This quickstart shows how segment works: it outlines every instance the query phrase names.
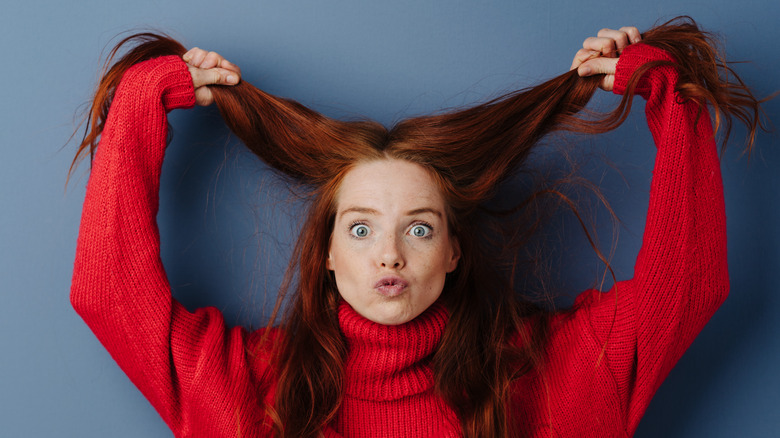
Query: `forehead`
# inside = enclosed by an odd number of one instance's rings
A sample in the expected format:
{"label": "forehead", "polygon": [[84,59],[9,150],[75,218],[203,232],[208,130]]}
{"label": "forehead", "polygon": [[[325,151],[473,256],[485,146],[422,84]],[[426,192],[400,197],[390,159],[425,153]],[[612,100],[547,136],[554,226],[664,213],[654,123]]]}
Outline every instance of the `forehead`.
{"label": "forehead", "polygon": [[338,190],[336,198],[337,210],[356,207],[365,207],[391,211],[397,209],[411,210],[419,208],[435,208],[444,212],[445,202],[440,189],[428,170],[417,164],[408,161],[396,159],[383,159],[359,163],[346,174]]}

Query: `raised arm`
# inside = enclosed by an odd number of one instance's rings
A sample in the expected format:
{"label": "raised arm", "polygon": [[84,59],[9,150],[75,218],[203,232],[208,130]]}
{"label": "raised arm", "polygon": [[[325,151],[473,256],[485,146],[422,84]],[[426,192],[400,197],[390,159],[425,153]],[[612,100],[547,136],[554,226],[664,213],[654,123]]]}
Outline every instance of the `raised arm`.
{"label": "raised arm", "polygon": [[262,408],[255,391],[254,373],[247,358],[246,333],[240,329],[227,329],[220,313],[212,308],[189,312],[173,298],[160,257],[160,244],[156,220],[160,174],[167,138],[167,110],[192,107],[196,102],[195,90],[205,79],[189,72],[188,67],[178,56],[165,56],[138,63],[126,70],[115,92],[94,161],[87,189],[77,247],[71,295],[72,304],[120,366],[153,405],[177,436],[192,433],[211,436],[232,435],[261,416],[246,410]]}
{"label": "raised arm", "polygon": [[645,70],[634,92],[646,99],[645,113],[657,150],[650,192],[650,200],[642,246],[637,259],[632,280],[617,283],[608,294],[595,293],[583,294],[579,304],[583,305],[597,340],[603,345],[607,364],[615,378],[629,433],[633,433],[651,398],[671,369],[726,297],[729,288],[726,251],[726,232],[723,193],[718,157],[708,111],[691,100],[683,99],[675,89],[679,78],[678,70],[668,64],[676,62],[666,51],[642,43],[625,46],[622,50],[614,77],[614,93],[625,93],[631,77],[640,68]]}

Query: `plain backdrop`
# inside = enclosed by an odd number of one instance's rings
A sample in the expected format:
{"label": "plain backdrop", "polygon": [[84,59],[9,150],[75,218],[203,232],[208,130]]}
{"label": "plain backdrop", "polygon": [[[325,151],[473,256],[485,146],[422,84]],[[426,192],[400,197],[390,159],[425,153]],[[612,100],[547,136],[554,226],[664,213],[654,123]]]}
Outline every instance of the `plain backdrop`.
{"label": "plain backdrop", "polygon": [[[642,29],[680,14],[690,15],[706,28],[720,33],[729,60],[751,61],[733,66],[760,96],[780,89],[780,2],[708,0],[608,1],[409,1],[328,0],[161,1],[48,1],[4,2],[0,16],[0,56],[4,61],[0,76],[0,298],[0,435],[11,437],[164,437],[172,434],[71,308],[68,297],[80,212],[88,170],[86,162],[76,170],[66,190],[65,179],[76,145],[68,140],[96,80],[101,55],[123,31],[153,28],[171,33],[186,45],[217,50],[242,67],[245,78],[269,92],[296,99],[332,117],[367,116],[388,124],[403,117],[481,101],[566,71],[582,40],[602,28],[635,25]],[[722,159],[727,206],[731,295],[661,387],[640,426],[637,437],[693,437],[780,436],[780,341],[776,315],[780,314],[780,226],[780,139],[776,133],[758,135],[756,152],[749,159],[741,154],[741,128]],[[164,166],[160,220],[164,260],[176,296],[190,308],[212,304],[223,310],[230,324],[258,325],[264,321],[264,306],[271,301],[297,228],[298,200],[228,136],[214,108],[173,112],[174,139]],[[601,186],[620,219],[620,236],[613,262],[619,278],[630,276],[642,233],[654,151],[639,104],[622,128],[605,136],[568,140],[585,175]],[[554,269],[561,288],[573,295],[594,283],[600,267],[577,227],[560,226],[565,245],[555,245]],[[780,120],[779,98],[764,106],[769,119]],[[601,92],[595,104],[605,108],[616,102],[615,97]],[[603,213],[593,213],[605,223],[602,241],[609,243],[609,225]]]}

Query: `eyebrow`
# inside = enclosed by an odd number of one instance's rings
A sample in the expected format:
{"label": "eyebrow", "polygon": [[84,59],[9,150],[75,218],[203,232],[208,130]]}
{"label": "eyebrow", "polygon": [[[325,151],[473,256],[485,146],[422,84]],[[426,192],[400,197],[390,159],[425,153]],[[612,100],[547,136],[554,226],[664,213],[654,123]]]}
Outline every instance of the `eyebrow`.
{"label": "eyebrow", "polygon": [[343,216],[349,213],[359,213],[373,215],[377,215],[380,213],[376,210],[371,208],[361,207],[351,207],[342,211],[337,215],[339,216]]}
{"label": "eyebrow", "polygon": [[[372,208],[363,207],[359,207],[355,206],[346,209],[340,212],[338,216],[343,216],[349,213],[359,213],[371,215],[378,215],[381,213],[377,210]],[[406,215],[411,216],[427,213],[433,214],[441,218],[442,214],[439,210],[429,207],[421,207],[407,212]]]}
{"label": "eyebrow", "polygon": [[442,213],[440,211],[433,208],[427,207],[422,207],[424,208],[420,208],[412,210],[408,212],[407,213],[408,216],[412,216],[424,213],[430,213],[435,215],[441,218],[442,217]]}

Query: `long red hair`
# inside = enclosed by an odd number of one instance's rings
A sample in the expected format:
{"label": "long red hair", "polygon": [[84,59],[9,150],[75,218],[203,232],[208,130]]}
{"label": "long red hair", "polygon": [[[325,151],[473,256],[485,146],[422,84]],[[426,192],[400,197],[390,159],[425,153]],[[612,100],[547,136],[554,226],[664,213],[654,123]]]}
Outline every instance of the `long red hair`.
{"label": "long red hair", "polygon": [[[514,436],[521,421],[507,417],[510,385],[517,377],[542,365],[549,310],[517,295],[513,283],[519,262],[511,250],[525,244],[539,225],[541,205],[538,201],[545,193],[563,197],[555,188],[535,192],[506,216],[486,214],[483,203],[491,198],[500,183],[521,167],[544,135],[561,130],[600,134],[619,126],[627,115],[640,74],[660,63],[648,63],[635,73],[617,109],[599,119],[578,117],[598,87],[599,77],[580,78],[574,70],[539,85],[466,109],[404,120],[391,129],[370,121],[339,121],[324,116],[296,102],[268,94],[244,81],[233,87],[212,86],[217,105],[227,125],[251,151],[283,175],[309,189],[310,200],[306,222],[299,237],[268,327],[280,317],[285,336],[275,349],[276,400],[268,409],[279,437],[313,437],[336,416],[342,400],[343,360],[347,349],[337,321],[338,291],[325,263],[335,215],[336,192],[343,177],[357,162],[396,157],[416,163],[430,171],[448,203],[450,227],[458,238],[462,254],[457,270],[448,276],[442,296],[451,318],[432,361],[436,390],[459,417],[465,436]],[[643,43],[664,49],[679,62],[668,63],[680,73],[676,89],[681,98],[697,101],[706,117],[708,104],[715,116],[716,127],[724,123],[728,134],[733,116],[749,126],[748,147],[752,144],[759,122],[760,103],[724,62],[710,36],[700,30],[692,20],[682,17],[643,33]],[[94,153],[116,88],[123,74],[133,64],[161,55],[182,55],[186,48],[166,36],[139,33],[120,42],[110,55],[89,113],[86,133],[74,160]],[[513,227],[482,227],[487,222],[510,218]],[[118,50],[129,43],[135,46],[114,63]],[[488,242],[504,242],[501,249]],[[290,294],[291,304],[282,306]]]}

